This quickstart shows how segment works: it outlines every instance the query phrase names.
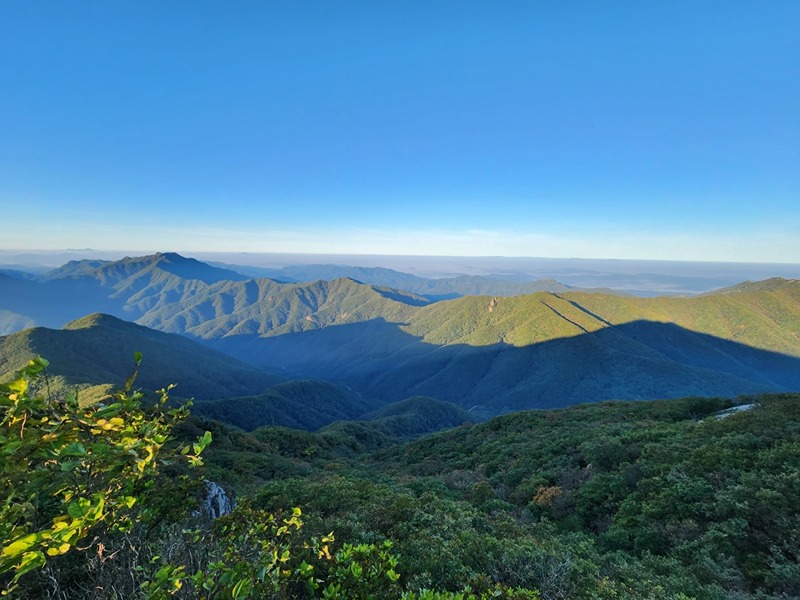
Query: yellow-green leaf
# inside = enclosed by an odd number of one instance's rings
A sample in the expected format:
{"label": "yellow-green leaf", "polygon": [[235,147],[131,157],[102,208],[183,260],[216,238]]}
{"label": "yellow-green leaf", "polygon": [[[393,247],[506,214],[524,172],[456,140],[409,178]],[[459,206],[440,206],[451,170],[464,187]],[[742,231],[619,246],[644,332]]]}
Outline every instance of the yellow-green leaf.
{"label": "yellow-green leaf", "polygon": [[3,548],[2,553],[2,557],[9,558],[19,555],[25,552],[35,545],[42,537],[37,533],[33,533],[22,537],[12,542]]}

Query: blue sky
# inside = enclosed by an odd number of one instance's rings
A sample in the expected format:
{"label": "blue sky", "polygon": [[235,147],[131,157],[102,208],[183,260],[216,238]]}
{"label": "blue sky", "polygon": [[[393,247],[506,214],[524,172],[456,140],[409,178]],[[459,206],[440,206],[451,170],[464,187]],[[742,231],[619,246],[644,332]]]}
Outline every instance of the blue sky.
{"label": "blue sky", "polygon": [[6,249],[82,248],[152,250],[534,256],[800,262],[800,1],[682,2],[470,2],[208,2],[198,1],[38,2],[8,0],[0,4],[0,207],[6,224],[1,246]]}

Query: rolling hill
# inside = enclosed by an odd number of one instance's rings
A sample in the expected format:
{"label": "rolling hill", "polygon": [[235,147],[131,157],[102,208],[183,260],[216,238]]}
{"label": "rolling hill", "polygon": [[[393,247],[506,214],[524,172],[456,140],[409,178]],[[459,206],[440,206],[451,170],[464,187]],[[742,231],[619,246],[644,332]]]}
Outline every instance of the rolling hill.
{"label": "rolling hill", "polygon": [[143,358],[135,385],[150,394],[172,383],[177,385],[169,394],[175,400],[191,398],[195,401],[192,413],[227,422],[247,430],[270,425],[316,430],[338,420],[356,418],[373,406],[357,394],[341,386],[317,380],[286,381],[281,377],[253,367],[182,336],[157,331],[107,315],[97,313],[70,323],[62,330],[37,327],[0,338],[0,380],[5,380],[37,354],[49,358],[48,389],[54,395],[68,389],[78,389],[80,398],[88,402],[102,399],[113,389],[120,387],[133,369],[135,352],[142,352]]}
{"label": "rolling hill", "polygon": [[144,354],[136,385],[152,392],[174,382],[177,386],[172,395],[179,398],[194,398],[201,401],[262,392],[282,382],[282,378],[240,362],[224,354],[180,336],[152,330],[142,326],[99,313],[90,315],[70,323],[62,330],[39,327],[28,329],[0,338],[0,378],[5,379],[36,355],[45,356],[50,361],[49,374],[52,392],[64,386],[84,386],[119,387],[132,372],[135,351]]}
{"label": "rolling hill", "polygon": [[279,426],[313,431],[340,420],[350,420],[358,417],[368,409],[370,405],[366,400],[342,386],[320,381],[299,380],[285,382],[274,386],[262,394],[250,396],[226,398],[196,405],[192,410],[195,414],[232,424],[246,431],[266,426]]}

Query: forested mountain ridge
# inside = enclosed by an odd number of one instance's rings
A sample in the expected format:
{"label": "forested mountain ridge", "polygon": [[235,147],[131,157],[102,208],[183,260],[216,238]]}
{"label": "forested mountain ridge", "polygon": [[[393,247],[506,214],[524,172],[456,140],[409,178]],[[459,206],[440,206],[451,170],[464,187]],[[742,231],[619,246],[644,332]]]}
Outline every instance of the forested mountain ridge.
{"label": "forested mountain ridge", "polygon": [[710,292],[703,295],[714,294],[735,294],[768,290],[777,289],[782,287],[787,283],[800,283],[799,279],[787,279],[779,277],[775,277],[757,281],[745,281],[732,286],[721,288],[713,292]]}
{"label": "forested mountain ridge", "polygon": [[139,384],[151,391],[172,383],[178,384],[172,395],[182,398],[192,397],[200,401],[261,392],[283,381],[282,377],[248,365],[184,337],[157,331],[107,315],[96,313],[69,323],[61,330],[35,327],[0,338],[0,378],[6,379],[38,354],[53,358],[49,373],[51,390],[55,393],[60,388],[88,384],[92,386],[118,386],[132,373],[134,352],[142,352],[143,360]]}
{"label": "forested mountain ridge", "polygon": [[581,292],[542,292],[511,297],[471,296],[435,303],[414,294],[345,279],[284,284],[270,279],[253,279],[170,253],[106,263],[70,263],[42,283],[6,277],[0,316],[19,327],[79,310],[100,310],[154,329],[193,338],[259,368],[271,369],[297,379],[317,378],[339,382],[368,397],[373,407],[419,395],[447,400],[486,416],[525,408],[561,406],[585,401],[719,395],[800,390],[800,281],[775,279],[703,296],[646,298]]}
{"label": "forested mountain ridge", "polygon": [[80,316],[93,312],[105,312],[161,330],[210,339],[233,335],[276,335],[374,319],[403,324],[403,330],[429,343],[483,345],[501,342],[519,346],[597,330],[603,327],[641,320],[673,323],[684,328],[796,356],[800,355],[797,331],[800,318],[800,281],[776,278],[756,283],[750,282],[694,298],[659,297],[655,298],[625,297],[583,292],[545,292],[502,298],[472,296],[433,304],[419,296],[344,278],[287,284],[268,279],[247,279],[242,275],[172,253],[113,261],[78,261],[48,273],[45,283],[0,276],[3,309],[37,322],[47,299],[55,312],[81,302]]}
{"label": "forested mountain ridge", "polygon": [[[160,254],[111,262],[83,261],[68,264],[48,274],[44,282],[26,281],[9,277],[0,277],[3,308],[38,324],[57,327],[91,312],[102,312],[168,332],[187,334],[199,338],[223,337],[236,328],[236,333],[276,334],[328,325],[335,321],[368,319],[378,315],[401,320],[406,316],[403,307],[427,304],[427,300],[409,293],[361,284],[349,279],[286,284],[269,279],[248,280],[242,275],[172,253]],[[70,316],[63,322],[56,322],[65,316]]]}
{"label": "forested mountain ridge", "polygon": [[597,399],[679,397],[687,395],[719,395],[800,389],[797,375],[800,352],[800,284],[784,280],[782,285],[750,293],[692,298],[638,298],[579,293],[560,294],[542,293],[511,298],[468,297],[415,308],[403,323],[383,318],[280,335],[269,334],[240,338],[228,335],[215,342],[217,347],[256,364],[280,366],[290,372],[310,372],[319,377],[341,379],[361,389],[394,400],[411,395],[431,395],[468,407],[478,404],[488,406],[489,413],[523,408],[555,406]]}
{"label": "forested mountain ridge", "polygon": [[313,264],[272,269],[253,267],[241,267],[219,264],[253,278],[269,278],[284,282],[299,282],[348,278],[364,283],[397,289],[420,295],[430,300],[441,300],[473,295],[509,296],[546,291],[561,292],[573,289],[551,278],[522,282],[505,280],[497,277],[474,275],[463,275],[443,277],[432,279],[381,267],[356,267],[344,265]]}
{"label": "forested mountain ridge", "polygon": [[138,322],[154,328],[180,333],[207,340],[239,336],[273,336],[322,328],[342,323],[360,322],[381,318],[401,323],[412,315],[414,307],[427,304],[426,300],[410,294],[363,284],[347,279],[296,284],[283,284],[266,279],[238,282],[222,282],[186,295],[182,302],[172,302],[162,297],[161,302],[145,310]]}
{"label": "forested mountain ridge", "polygon": [[[479,588],[491,581],[538,590],[541,598],[613,599],[782,600],[800,595],[796,558],[800,549],[793,533],[800,527],[795,507],[800,498],[796,483],[800,455],[800,394],[747,396],[734,401],[717,398],[689,398],[651,402],[603,402],[556,410],[518,412],[475,425],[468,424],[403,444],[381,444],[372,431],[331,426],[315,434],[268,428],[231,436],[220,430],[221,446],[209,451],[211,473],[232,484],[261,482],[254,503],[268,510],[297,504],[316,517],[308,525],[319,535],[331,530],[357,543],[391,539],[400,557],[398,568],[408,586],[458,589],[466,582]],[[375,441],[378,451],[352,450]],[[729,406],[750,407],[726,416]]]}
{"label": "forested mountain ridge", "polygon": [[237,272],[212,266],[206,263],[171,252],[159,253],[152,255],[137,257],[128,257],[115,261],[87,260],[71,261],[59,268],[45,273],[44,280],[50,280],[88,276],[96,279],[105,285],[113,287],[120,292],[132,287],[145,287],[148,282],[157,278],[160,272],[169,273],[187,280],[198,280],[208,284],[225,280],[241,280],[246,278]]}
{"label": "forested mountain ridge", "polygon": [[[166,302],[173,302],[202,290],[217,281],[245,279],[237,273],[216,268],[201,262],[172,253],[158,253],[150,256],[122,259],[114,262],[91,260],[72,261],[47,273],[39,280],[23,280],[0,276],[0,295],[2,308],[36,325],[51,327],[60,327],[87,314],[101,312],[135,322],[145,312]],[[0,331],[15,332],[7,320],[0,318]]]}

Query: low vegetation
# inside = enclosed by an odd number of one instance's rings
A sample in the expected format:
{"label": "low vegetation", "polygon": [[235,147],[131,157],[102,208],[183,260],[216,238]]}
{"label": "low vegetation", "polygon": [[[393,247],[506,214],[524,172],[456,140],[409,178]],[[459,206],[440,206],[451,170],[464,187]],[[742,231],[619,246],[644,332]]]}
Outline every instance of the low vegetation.
{"label": "low vegetation", "polygon": [[[81,408],[72,398],[48,398],[42,360],[34,362],[0,391],[2,448],[1,579],[7,595],[22,598],[541,598],[780,600],[800,596],[800,516],[800,394],[778,394],[727,400],[701,397],[657,402],[610,402],[562,410],[516,413],[478,424],[471,422],[409,442],[387,428],[387,422],[424,398],[387,411],[376,421],[332,425],[316,433],[269,427],[247,432],[156,403],[145,407],[131,385],[102,405]],[[197,508],[208,477],[235,491],[240,503],[233,513],[212,523]],[[722,412],[743,402],[754,406],[731,414]]]}
{"label": "low vegetation", "polygon": [[0,390],[0,581],[3,596],[19,598],[99,598],[325,598],[480,599],[500,596],[535,599],[537,592],[498,585],[478,594],[465,587],[460,593],[404,590],[391,542],[334,545],[335,534],[310,535],[303,529],[302,510],[296,507],[268,513],[244,500],[229,514],[212,522],[201,507],[202,480],[187,469],[202,467],[201,454],[212,441],[212,433],[206,430],[195,442],[176,443],[172,430],[188,416],[187,408],[168,409],[166,389],[154,406],[143,407],[141,393],[131,389],[137,372],[129,377],[124,388],[106,402],[82,408],[75,396],[57,397],[47,392],[46,361],[36,357]]}

